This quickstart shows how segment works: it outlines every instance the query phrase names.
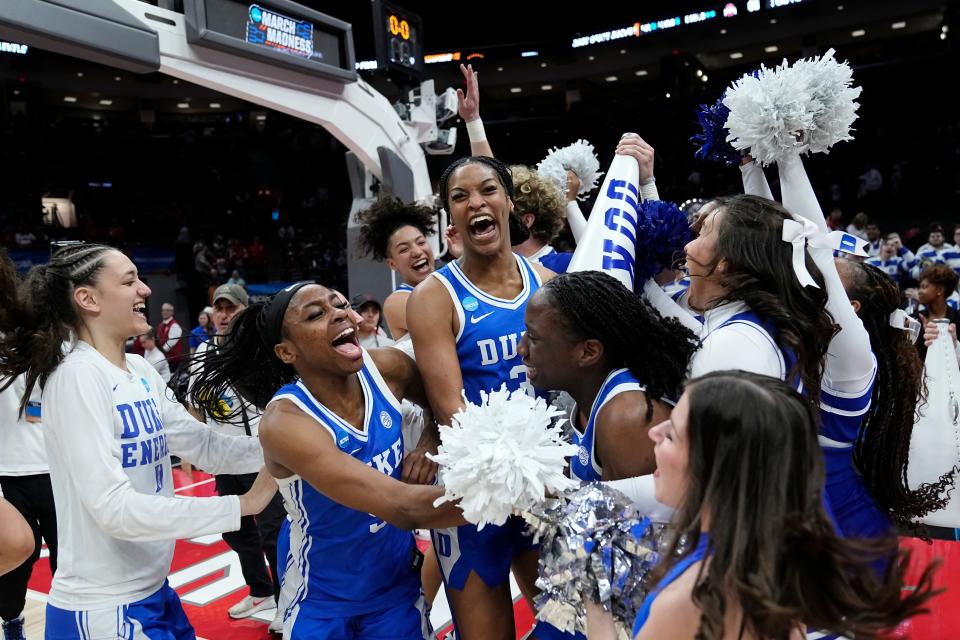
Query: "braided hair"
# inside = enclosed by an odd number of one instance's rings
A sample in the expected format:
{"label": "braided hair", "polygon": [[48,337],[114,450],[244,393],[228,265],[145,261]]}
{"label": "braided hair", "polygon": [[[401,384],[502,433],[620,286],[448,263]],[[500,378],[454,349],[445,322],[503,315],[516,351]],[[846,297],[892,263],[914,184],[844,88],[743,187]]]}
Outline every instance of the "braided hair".
{"label": "braided hair", "polygon": [[293,366],[285,363],[277,356],[272,345],[268,347],[257,324],[264,304],[252,304],[234,317],[227,333],[222,336],[222,343],[218,348],[205,350],[201,356],[193,359],[202,368],[189,392],[190,401],[193,405],[201,408],[221,422],[231,422],[230,418],[243,415],[242,411],[235,411],[226,416],[220,398],[239,394],[243,401],[260,409],[264,409],[278,389],[296,379],[297,375]]}
{"label": "braided hair", "polygon": [[860,303],[859,315],[870,338],[871,348],[877,360],[878,369],[871,400],[871,409],[861,425],[854,452],[854,462],[863,477],[872,496],[896,523],[905,525],[945,506],[948,499],[945,494],[954,484],[956,469],[951,470],[934,483],[924,484],[914,491],[910,489],[907,479],[910,445],[918,401],[925,395],[923,371],[924,366],[906,332],[889,325],[889,314],[899,308],[901,296],[898,286],[880,269],[864,263],[841,261],[842,267],[849,279],[847,297]]}
{"label": "braided hair", "polygon": [[413,226],[426,236],[433,234],[436,226],[437,217],[434,208],[414,203],[407,204],[395,197],[381,197],[370,207],[358,213],[357,218],[362,225],[358,242],[358,248],[365,255],[372,254],[377,261],[386,260],[391,236],[399,229],[405,226]]}
{"label": "braided hair", "polygon": [[[674,318],[665,319],[645,301],[615,278],[601,271],[584,271],[559,275],[543,285],[540,290],[548,303],[557,311],[567,331],[581,340],[598,339],[603,345],[607,365],[611,370],[624,365],[645,386],[648,397],[655,399],[665,398],[676,400],[686,375],[689,360],[699,345],[698,338]],[[652,417],[653,403],[647,402],[647,420]]]}
{"label": "braided hair", "polygon": [[17,376],[26,373],[26,389],[20,404],[21,415],[36,383],[43,387],[50,375],[64,359],[63,343],[70,339],[70,333],[78,328],[80,320],[71,298],[75,288],[96,283],[98,273],[103,268],[107,254],[115,249],[106,245],[94,244],[78,244],[63,248],[54,253],[47,264],[33,267],[23,281],[5,251],[0,257],[0,378],[7,379],[0,389],[8,388]]}
{"label": "braided hair", "polygon": [[453,173],[460,168],[469,164],[483,164],[490,168],[494,171],[505,190],[508,197],[513,198],[514,194],[514,185],[508,166],[494,158],[486,156],[473,156],[459,159],[450,164],[441,175],[439,182],[439,194],[442,205],[449,210],[449,182]]}

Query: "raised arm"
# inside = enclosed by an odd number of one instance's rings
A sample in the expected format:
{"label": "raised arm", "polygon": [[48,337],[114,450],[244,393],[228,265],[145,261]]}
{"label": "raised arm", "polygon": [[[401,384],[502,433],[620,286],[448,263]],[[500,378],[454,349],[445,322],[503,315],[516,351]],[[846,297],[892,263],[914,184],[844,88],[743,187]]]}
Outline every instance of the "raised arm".
{"label": "raised arm", "polygon": [[652,146],[635,133],[627,133],[621,138],[616,149],[616,154],[633,156],[639,164],[639,188],[641,200],[660,200],[654,175],[654,168],[655,152]]}
{"label": "raised arm", "polygon": [[279,399],[270,404],[262,417],[259,429],[260,437],[271,470],[285,470],[298,475],[317,490],[336,502],[349,508],[369,513],[401,529],[446,527],[465,523],[460,508],[448,502],[435,509],[432,502],[444,494],[444,489],[438,486],[408,484],[397,480],[339,450],[330,433],[314,419],[307,416],[289,400]]}
{"label": "raised arm", "polygon": [[[824,371],[824,382],[832,389],[843,392],[853,392],[862,391],[872,378],[875,366],[868,333],[854,310],[846,293],[834,262],[832,248],[808,246],[808,251],[824,277],[828,297],[826,308],[841,330],[832,339],[829,346]],[[813,189],[799,156],[792,154],[778,162],[784,207],[795,216],[804,218],[817,225],[822,234],[828,233],[825,220]]]}
{"label": "raised arm", "polygon": [[471,144],[471,155],[494,157],[491,146],[487,140],[479,112],[479,94],[478,73],[472,69],[472,65],[466,65],[461,64],[460,69],[465,81],[466,91],[457,88],[458,106],[458,112],[466,127]]}
{"label": "raised arm", "polygon": [[755,162],[750,156],[746,156],[740,165],[741,174],[743,185],[744,193],[748,195],[754,195],[773,200],[773,195],[768,183],[762,167]]}

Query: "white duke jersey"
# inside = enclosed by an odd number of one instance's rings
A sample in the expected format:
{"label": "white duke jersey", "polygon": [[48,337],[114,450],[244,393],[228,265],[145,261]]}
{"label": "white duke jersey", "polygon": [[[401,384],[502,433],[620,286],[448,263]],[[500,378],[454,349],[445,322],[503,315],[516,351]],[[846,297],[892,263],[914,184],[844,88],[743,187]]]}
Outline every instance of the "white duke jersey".
{"label": "white duke jersey", "polygon": [[475,404],[481,404],[480,392],[498,390],[505,381],[509,389],[530,388],[526,381],[526,369],[518,350],[519,342],[526,329],[524,313],[527,302],[541,285],[540,276],[525,258],[514,254],[523,282],[522,291],[512,300],[496,298],[482,291],[469,281],[455,260],[432,274],[445,286],[452,300],[459,325],[456,341],[456,348],[467,400]]}
{"label": "white duke jersey", "polygon": [[[415,543],[412,532],[399,529],[370,514],[347,507],[331,499],[295,474],[277,481],[291,522],[289,562],[284,580],[285,588],[291,584],[297,593],[285,614],[285,620],[305,609],[320,617],[347,617],[365,614],[417,600],[420,581]],[[399,402],[384,381],[368,353],[364,349],[362,369],[357,373],[363,391],[365,406],[363,430],[358,430],[319,402],[301,381],[281,387],[270,402],[284,399],[293,403],[325,429],[341,451],[396,480],[400,480],[404,453]]]}
{"label": "white duke jersey", "polygon": [[170,453],[178,454],[211,473],[252,473],[263,467],[262,453],[256,438],[222,436],[194,419],[174,398],[157,371],[140,356],[126,354],[126,370],[117,367],[87,343],[78,342],[49,378],[42,392],[43,423],[58,522],[59,562],[48,601],[61,609],[84,610],[115,607],[145,598],[161,588],[168,573],[176,539],[235,530],[241,525],[239,497],[181,498],[174,497]]}

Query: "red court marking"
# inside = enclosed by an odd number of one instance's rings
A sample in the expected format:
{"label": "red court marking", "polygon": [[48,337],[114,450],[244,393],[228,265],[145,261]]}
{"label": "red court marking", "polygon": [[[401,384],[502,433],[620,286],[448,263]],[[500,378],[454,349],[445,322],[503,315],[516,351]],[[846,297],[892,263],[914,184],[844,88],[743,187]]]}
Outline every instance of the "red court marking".
{"label": "red court marking", "polygon": [[[267,630],[267,624],[257,620],[232,620],[226,611],[249,592],[244,588],[202,607],[195,606],[184,603],[184,609],[195,629],[198,637],[219,640],[267,640],[271,638]],[[229,547],[223,541],[207,546],[177,540],[171,568],[171,573],[228,551]],[[217,495],[214,482],[203,482],[213,476],[194,470],[192,478],[175,467],[173,471],[175,487],[195,486],[176,492],[178,496],[208,497]],[[42,558],[35,563],[28,588],[43,594],[49,593],[51,577],[49,558]],[[514,605],[514,609],[518,638],[522,637],[533,625],[533,613],[521,597]],[[187,584],[177,590],[182,595],[222,577],[222,571]],[[450,633],[451,627],[437,631],[440,638]]]}

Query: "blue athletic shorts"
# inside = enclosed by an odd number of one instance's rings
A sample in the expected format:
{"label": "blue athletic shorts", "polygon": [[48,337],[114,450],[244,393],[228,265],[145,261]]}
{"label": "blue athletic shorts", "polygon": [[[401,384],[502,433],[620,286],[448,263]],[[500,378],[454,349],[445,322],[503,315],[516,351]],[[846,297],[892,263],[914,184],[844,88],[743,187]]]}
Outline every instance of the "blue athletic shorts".
{"label": "blue athletic shorts", "polygon": [[348,617],[325,617],[324,613],[313,611],[309,606],[302,606],[286,619],[284,630],[284,639],[289,640],[427,640],[433,637],[427,608],[422,593],[416,601],[408,602],[376,612]]}
{"label": "blue athletic shorts", "polygon": [[113,608],[77,611],[61,609],[48,603],[46,609],[45,640],[196,640],[195,632],[184,612],[179,597],[166,582],[157,592],[139,601]]}
{"label": "blue athletic shorts", "polygon": [[481,531],[469,524],[453,528],[437,529],[430,532],[446,587],[462,590],[472,570],[491,588],[499,585],[509,578],[512,559],[521,552],[536,548],[531,536],[525,535],[526,523],[521,517],[511,516],[503,526],[486,525]]}

